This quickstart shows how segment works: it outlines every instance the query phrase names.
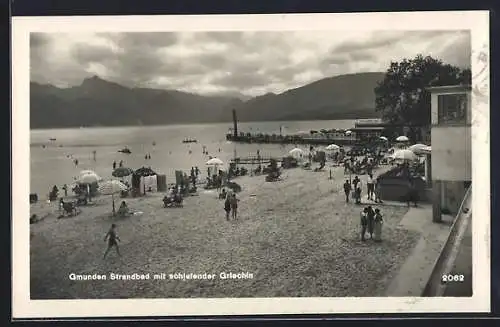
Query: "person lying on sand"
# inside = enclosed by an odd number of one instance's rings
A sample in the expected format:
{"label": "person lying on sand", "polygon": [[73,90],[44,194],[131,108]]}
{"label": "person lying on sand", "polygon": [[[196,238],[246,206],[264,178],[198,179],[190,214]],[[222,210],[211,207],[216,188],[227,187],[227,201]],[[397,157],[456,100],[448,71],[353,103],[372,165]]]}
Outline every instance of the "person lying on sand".
{"label": "person lying on sand", "polygon": [[105,242],[108,241],[108,246],[104,254],[103,259],[105,259],[107,254],[108,254],[112,247],[115,247],[116,249],[117,254],[121,257],[118,244],[121,240],[120,239],[117,235],[116,230],[116,225],[112,224],[110,229],[106,235],[104,239]]}

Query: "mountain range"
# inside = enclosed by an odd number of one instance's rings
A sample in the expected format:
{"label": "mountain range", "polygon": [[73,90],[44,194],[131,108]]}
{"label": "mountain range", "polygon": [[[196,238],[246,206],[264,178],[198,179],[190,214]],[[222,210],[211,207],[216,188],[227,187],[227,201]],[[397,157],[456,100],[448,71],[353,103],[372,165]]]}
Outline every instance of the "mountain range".
{"label": "mountain range", "polygon": [[84,79],[81,85],[65,88],[59,88],[49,84],[30,82],[30,120],[31,128],[48,128],[94,126],[158,125],[165,124],[226,122],[232,120],[232,109],[236,110],[239,121],[268,121],[374,118],[379,116],[374,110],[375,102],[374,89],[378,81],[383,79],[384,73],[373,72],[342,75],[322,79],[306,85],[277,94],[271,93],[248,99],[235,96],[208,96],[172,90],[143,88],[129,88],[113,82],[107,81],[97,76]]}

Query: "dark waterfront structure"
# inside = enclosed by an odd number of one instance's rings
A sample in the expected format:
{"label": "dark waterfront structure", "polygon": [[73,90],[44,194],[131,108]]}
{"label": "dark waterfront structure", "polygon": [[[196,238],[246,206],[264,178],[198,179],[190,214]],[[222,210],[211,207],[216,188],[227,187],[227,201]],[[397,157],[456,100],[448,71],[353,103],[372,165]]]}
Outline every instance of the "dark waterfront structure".
{"label": "dark waterfront structure", "polygon": [[353,145],[379,139],[387,126],[379,119],[365,119],[357,120],[354,127],[348,130],[340,129],[336,129],[316,131],[312,131],[307,135],[282,135],[281,130],[279,134],[250,133],[238,132],[237,119],[236,111],[233,109],[233,127],[231,132],[226,134],[226,140],[229,141],[247,143],[264,143],[287,144],[300,144],[323,145],[335,144],[340,145]]}

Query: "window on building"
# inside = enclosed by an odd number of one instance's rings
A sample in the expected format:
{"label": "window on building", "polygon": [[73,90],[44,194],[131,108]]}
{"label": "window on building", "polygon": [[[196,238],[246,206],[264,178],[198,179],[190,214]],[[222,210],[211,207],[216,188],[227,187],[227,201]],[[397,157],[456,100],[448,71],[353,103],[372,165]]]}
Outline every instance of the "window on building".
{"label": "window on building", "polygon": [[467,121],[467,94],[448,94],[446,95],[438,95],[438,124],[465,124]]}

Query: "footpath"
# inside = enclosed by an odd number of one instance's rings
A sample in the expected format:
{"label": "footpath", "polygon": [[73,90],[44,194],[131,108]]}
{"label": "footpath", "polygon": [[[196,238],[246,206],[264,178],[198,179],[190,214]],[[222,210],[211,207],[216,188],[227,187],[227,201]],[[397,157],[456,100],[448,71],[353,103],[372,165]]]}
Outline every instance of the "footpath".
{"label": "footpath", "polygon": [[411,207],[400,223],[399,228],[410,231],[418,232],[421,236],[415,247],[386,291],[386,296],[399,297],[421,297],[434,267],[434,265],[448,237],[454,217],[443,215],[443,223],[436,223],[432,221],[432,207],[428,204],[420,204],[419,207]]}

